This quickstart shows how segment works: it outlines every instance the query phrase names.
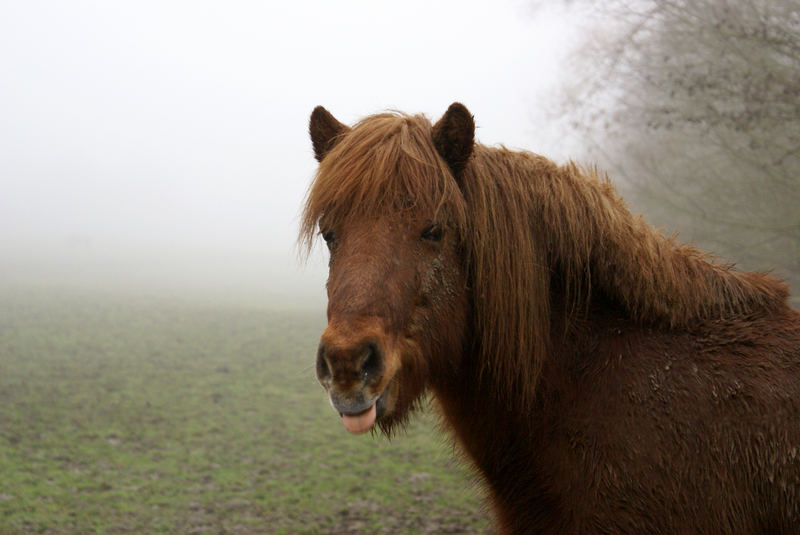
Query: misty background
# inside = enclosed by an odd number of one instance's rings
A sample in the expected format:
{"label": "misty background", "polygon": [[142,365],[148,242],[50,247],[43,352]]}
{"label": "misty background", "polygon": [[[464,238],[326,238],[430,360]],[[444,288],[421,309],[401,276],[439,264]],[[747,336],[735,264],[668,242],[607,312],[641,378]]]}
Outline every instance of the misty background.
{"label": "misty background", "polygon": [[299,211],[316,166],[307,133],[308,115],[320,103],[346,124],[387,108],[425,114],[435,121],[453,101],[462,101],[475,116],[480,142],[528,149],[559,161],[594,163],[605,169],[636,212],[671,233],[751,269],[773,269],[797,285],[800,278],[799,177],[800,12],[797,1],[603,2],[564,1],[433,2],[418,0],[400,3],[355,1],[335,2],[7,2],[0,6],[0,278],[6,282],[123,286],[161,291],[203,290],[249,294],[284,300],[322,301],[326,259],[318,249],[304,266],[295,244]]}
{"label": "misty background", "polygon": [[302,202],[316,167],[307,130],[310,111],[319,103],[348,125],[371,113],[394,109],[438,119],[453,101],[463,102],[475,116],[479,142],[531,150],[562,163],[570,159],[605,170],[633,210],[667,233],[748,269],[772,270],[792,282],[795,308],[800,303],[800,0],[538,0],[370,2],[366,0],[271,2],[25,0],[0,2],[0,533],[85,533],[493,533],[479,484],[457,460],[436,416],[420,415],[397,440],[353,438],[340,425],[315,377],[314,357],[323,327],[327,254],[319,245],[304,265],[295,242]]}

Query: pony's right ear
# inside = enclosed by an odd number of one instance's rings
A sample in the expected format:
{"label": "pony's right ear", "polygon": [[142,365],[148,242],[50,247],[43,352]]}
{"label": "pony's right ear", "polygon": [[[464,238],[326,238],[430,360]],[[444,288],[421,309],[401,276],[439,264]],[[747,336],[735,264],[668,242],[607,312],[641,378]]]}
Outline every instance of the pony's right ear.
{"label": "pony's right ear", "polygon": [[472,153],[474,145],[474,132],[475,128],[473,116],[463,104],[454,101],[442,117],[433,127],[432,131],[433,143],[438,153],[447,163],[457,180],[467,164]]}
{"label": "pony's right ear", "polygon": [[323,106],[316,106],[311,115],[309,125],[309,131],[317,161],[321,162],[324,157],[333,147],[340,136],[350,130],[347,126],[341,123],[329,112]]}

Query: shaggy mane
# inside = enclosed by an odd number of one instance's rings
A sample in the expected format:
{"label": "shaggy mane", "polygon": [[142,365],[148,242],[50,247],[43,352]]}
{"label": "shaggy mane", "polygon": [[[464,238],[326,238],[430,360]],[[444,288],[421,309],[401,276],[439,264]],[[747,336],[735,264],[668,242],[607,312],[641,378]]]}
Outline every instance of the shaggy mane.
{"label": "shaggy mane", "polygon": [[341,136],[323,160],[309,190],[301,222],[300,240],[310,249],[318,225],[358,224],[391,210],[408,210],[418,214],[444,214],[461,238],[466,257],[474,319],[473,340],[480,342],[479,352],[483,369],[495,378],[496,393],[512,407],[530,407],[535,393],[535,386],[548,351],[551,326],[551,281],[558,280],[572,313],[585,312],[597,291],[618,303],[634,321],[662,328],[689,328],[702,321],[734,315],[749,315],[784,305],[789,291],[785,284],[764,273],[744,273],[712,261],[695,248],[676,243],[630,213],[606,178],[570,163],[561,167],[541,156],[475,144],[473,156],[457,182],[432,143],[430,122],[423,116],[393,113],[370,116]]}

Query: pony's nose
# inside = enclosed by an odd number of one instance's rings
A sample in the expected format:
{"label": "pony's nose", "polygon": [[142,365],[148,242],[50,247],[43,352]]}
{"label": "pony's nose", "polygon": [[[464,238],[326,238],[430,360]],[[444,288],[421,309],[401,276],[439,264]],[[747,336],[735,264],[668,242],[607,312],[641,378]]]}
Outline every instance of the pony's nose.
{"label": "pony's nose", "polygon": [[318,380],[327,387],[334,387],[341,392],[357,389],[362,389],[368,385],[373,385],[381,381],[385,368],[383,351],[378,343],[373,340],[366,340],[350,345],[336,345],[326,341],[324,337],[318,348],[316,367]]}

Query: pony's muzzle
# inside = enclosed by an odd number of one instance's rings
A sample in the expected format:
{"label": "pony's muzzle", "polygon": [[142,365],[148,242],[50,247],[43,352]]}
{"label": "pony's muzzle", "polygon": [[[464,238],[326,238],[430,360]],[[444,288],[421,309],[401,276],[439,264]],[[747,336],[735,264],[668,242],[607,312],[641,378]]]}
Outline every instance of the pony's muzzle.
{"label": "pony's muzzle", "polygon": [[370,339],[351,344],[334,343],[323,336],[317,353],[316,370],[318,380],[328,392],[335,409],[344,414],[357,414],[369,409],[381,393],[374,390],[382,380],[385,372],[385,359],[382,347],[374,340]]}

